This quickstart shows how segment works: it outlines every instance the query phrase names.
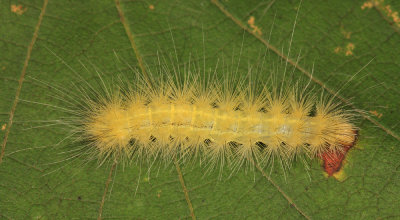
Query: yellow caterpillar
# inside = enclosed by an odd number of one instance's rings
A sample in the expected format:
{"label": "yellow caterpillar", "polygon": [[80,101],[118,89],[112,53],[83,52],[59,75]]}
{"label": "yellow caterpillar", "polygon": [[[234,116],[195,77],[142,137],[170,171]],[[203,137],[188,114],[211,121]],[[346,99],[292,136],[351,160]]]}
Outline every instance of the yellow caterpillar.
{"label": "yellow caterpillar", "polygon": [[341,108],[331,99],[324,98],[318,99],[295,86],[279,89],[274,86],[265,85],[260,89],[254,89],[251,85],[225,86],[215,79],[213,83],[205,83],[199,80],[200,76],[194,76],[192,80],[186,80],[183,84],[177,79],[161,80],[155,84],[146,83],[146,80],[140,80],[127,90],[119,89],[100,97],[95,101],[90,101],[81,123],[81,138],[90,142],[90,147],[94,148],[101,157],[113,155],[117,159],[122,156],[132,157],[135,153],[145,156],[154,156],[159,155],[167,161],[177,155],[186,156],[191,156],[201,152],[203,157],[213,163],[228,158],[234,163],[241,164],[245,161],[258,162],[267,161],[272,155],[287,161],[300,154],[306,154],[313,157],[329,152],[340,152],[353,143],[356,135],[356,128],[351,121],[352,115]]}

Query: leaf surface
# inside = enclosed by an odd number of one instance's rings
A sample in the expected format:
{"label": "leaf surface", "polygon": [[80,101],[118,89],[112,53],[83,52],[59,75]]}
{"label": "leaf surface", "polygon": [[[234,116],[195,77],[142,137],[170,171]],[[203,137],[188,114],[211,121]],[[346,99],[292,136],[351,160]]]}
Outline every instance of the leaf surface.
{"label": "leaf surface", "polygon": [[[257,218],[286,219],[400,218],[400,176],[399,115],[400,22],[395,13],[400,10],[400,5],[395,1],[380,2],[376,4],[360,1],[294,1],[242,1],[238,0],[184,1],[72,1],[36,0],[32,1],[1,1],[0,6],[2,17],[0,28],[0,132],[3,155],[0,167],[0,218],[11,219],[42,218],[46,219],[99,218],[127,219],[148,218],[168,219],[187,218]],[[287,70],[296,79],[310,80],[316,92],[334,93],[339,90],[341,99],[352,103],[349,107],[359,110],[360,137],[357,146],[347,155],[344,181],[325,177],[319,160],[314,159],[311,164],[311,170],[307,172],[298,160],[286,175],[278,169],[239,170],[231,176],[228,170],[212,172],[206,176],[204,167],[197,164],[141,166],[134,164],[125,167],[108,163],[98,168],[95,163],[68,159],[63,149],[55,147],[65,136],[67,128],[56,128],[49,126],[35,128],[37,120],[54,119],[62,115],[62,110],[26,101],[32,101],[56,105],[62,101],[52,94],[54,84],[63,87],[80,77],[92,84],[98,83],[97,69],[107,82],[117,79],[120,74],[129,78],[133,67],[158,77],[160,72],[155,71],[159,57],[169,57],[171,53],[181,69],[191,61],[210,69],[217,67],[218,74],[247,74],[248,68],[263,59],[267,60],[265,69],[277,70],[277,75],[281,75],[287,62]],[[269,71],[257,74],[263,79],[268,78]]]}

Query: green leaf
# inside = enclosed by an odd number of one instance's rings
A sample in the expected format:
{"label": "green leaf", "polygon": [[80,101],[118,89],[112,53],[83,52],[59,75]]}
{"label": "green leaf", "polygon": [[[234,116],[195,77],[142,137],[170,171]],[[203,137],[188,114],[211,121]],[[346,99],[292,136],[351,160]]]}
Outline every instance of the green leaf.
{"label": "green leaf", "polygon": [[[169,219],[174,218],[256,218],[287,219],[400,218],[400,175],[399,116],[400,22],[396,14],[400,9],[397,1],[374,1],[369,5],[362,1],[254,1],[226,0],[199,1],[195,0],[157,1],[74,1],[36,0],[32,1],[1,1],[0,7],[2,18],[0,29],[0,128],[2,155],[0,167],[0,218],[11,219],[41,218],[45,219],[102,218],[126,219],[149,218]],[[299,161],[294,162],[293,168],[285,174],[281,170],[242,169],[232,174],[228,169],[214,171],[205,175],[205,168],[197,164],[140,166],[135,163],[125,167],[108,163],[98,168],[95,162],[86,163],[80,159],[65,160],[69,154],[59,154],[67,150],[56,146],[66,135],[68,127],[47,126],[36,128],[39,120],[55,119],[63,115],[60,109],[32,103],[31,101],[56,105],[61,103],[54,94],[54,84],[63,87],[80,77],[94,85],[99,81],[95,69],[101,71],[106,81],[116,80],[119,74],[131,78],[131,67],[141,69],[156,76],[157,57],[168,57],[175,53],[181,68],[191,60],[202,66],[204,57],[207,70],[217,67],[219,75],[233,70],[237,74],[247,74],[248,67],[265,58],[267,70],[277,70],[277,76],[284,71],[285,63],[295,79],[311,80],[316,92],[333,93],[339,90],[342,100],[351,100],[350,108],[359,110],[358,125],[360,129],[359,141],[347,156],[343,181],[325,177],[320,161],[314,159],[308,173]],[[259,73],[260,79],[267,79],[269,71]]]}

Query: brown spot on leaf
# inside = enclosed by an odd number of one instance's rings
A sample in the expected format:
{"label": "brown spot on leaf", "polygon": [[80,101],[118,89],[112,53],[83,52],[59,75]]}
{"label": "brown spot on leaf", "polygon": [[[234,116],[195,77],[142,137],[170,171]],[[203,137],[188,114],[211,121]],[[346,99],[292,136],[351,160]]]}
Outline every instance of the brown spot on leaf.
{"label": "brown spot on leaf", "polygon": [[27,8],[22,6],[23,5],[18,5],[12,4],[11,6],[11,10],[14,14],[15,13],[19,15],[21,15],[27,11]]}
{"label": "brown spot on leaf", "polygon": [[252,29],[252,31],[253,33],[258,35],[262,35],[261,27],[260,29],[259,27],[255,25],[255,20],[254,16],[250,16],[250,17],[247,22],[250,26]]}
{"label": "brown spot on leaf", "polygon": [[342,48],[340,47],[336,47],[334,50],[335,53],[338,54],[342,51]]}
{"label": "brown spot on leaf", "polygon": [[356,46],[352,43],[348,43],[346,47],[346,50],[345,55],[348,56],[353,55],[353,51],[355,47]]}
{"label": "brown spot on leaf", "polygon": [[1,129],[3,132],[6,128],[7,124],[3,124],[1,128]]}
{"label": "brown spot on leaf", "polygon": [[353,55],[353,50],[355,49],[355,45],[353,43],[349,43],[344,47],[346,48],[343,48],[339,46],[333,49],[334,53],[339,54],[341,54],[343,52],[345,56],[349,56]]}
{"label": "brown spot on leaf", "polygon": [[369,0],[362,5],[361,8],[363,10],[368,8],[369,9],[373,7],[374,7],[379,11],[385,16],[387,16],[388,19],[392,20],[394,24],[398,27],[400,27],[400,20],[399,13],[396,11],[392,9],[391,5],[387,4],[387,5],[384,4],[384,0]]}
{"label": "brown spot on leaf", "polygon": [[154,5],[150,4],[149,7],[150,10],[154,10],[155,9]]}
{"label": "brown spot on leaf", "polygon": [[369,111],[369,112],[379,118],[380,118],[384,115],[382,113],[378,113],[375,109],[374,111]]}
{"label": "brown spot on leaf", "polygon": [[371,1],[367,1],[366,3],[365,1],[361,7],[362,11],[363,10],[367,8],[369,9],[373,7],[374,5]]}
{"label": "brown spot on leaf", "polygon": [[161,194],[162,190],[158,190],[157,193],[157,197],[160,198],[161,196]]}

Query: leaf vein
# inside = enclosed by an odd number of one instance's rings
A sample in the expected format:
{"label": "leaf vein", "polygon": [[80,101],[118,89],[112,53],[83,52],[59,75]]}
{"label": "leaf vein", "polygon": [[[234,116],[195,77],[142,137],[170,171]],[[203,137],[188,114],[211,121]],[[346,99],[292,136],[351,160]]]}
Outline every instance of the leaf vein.
{"label": "leaf vein", "polygon": [[44,0],[40,15],[39,16],[38,21],[35,27],[32,39],[27,49],[27,53],[18,83],[17,91],[16,92],[14,101],[10,112],[9,115],[8,125],[5,133],[2,145],[0,156],[0,165],[2,162],[2,160],[5,154],[5,150],[10,132],[13,123],[14,113],[15,113],[22,87],[26,73],[27,68],[30,60],[33,47],[37,39],[40,27],[47,8],[48,0]]}

